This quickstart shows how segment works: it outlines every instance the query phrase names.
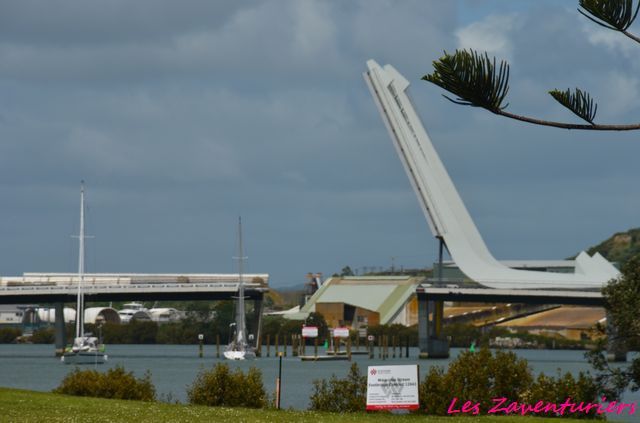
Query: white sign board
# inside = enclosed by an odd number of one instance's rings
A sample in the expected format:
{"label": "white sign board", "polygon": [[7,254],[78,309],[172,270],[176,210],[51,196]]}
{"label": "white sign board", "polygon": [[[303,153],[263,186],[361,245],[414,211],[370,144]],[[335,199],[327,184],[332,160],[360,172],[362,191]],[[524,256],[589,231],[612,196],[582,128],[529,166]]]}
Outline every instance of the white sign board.
{"label": "white sign board", "polygon": [[312,326],[303,326],[302,329],[302,337],[307,338],[314,338],[318,337],[318,327]]}
{"label": "white sign board", "polygon": [[333,329],[333,337],[342,338],[348,338],[349,336],[349,328],[345,327],[339,327]]}
{"label": "white sign board", "polygon": [[419,409],[418,382],[418,365],[398,365],[396,366],[368,366],[367,389],[367,395],[366,410],[372,410],[405,409]]}

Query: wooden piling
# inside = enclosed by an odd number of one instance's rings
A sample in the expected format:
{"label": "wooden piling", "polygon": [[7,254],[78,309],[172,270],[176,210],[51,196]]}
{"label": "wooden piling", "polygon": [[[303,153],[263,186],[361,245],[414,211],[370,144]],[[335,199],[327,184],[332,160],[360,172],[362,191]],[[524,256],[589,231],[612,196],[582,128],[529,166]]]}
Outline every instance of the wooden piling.
{"label": "wooden piling", "polygon": [[277,357],[278,357],[279,351],[279,336],[277,333],[275,336],[275,342],[274,347],[275,345],[275,351],[274,355]]}
{"label": "wooden piling", "polygon": [[219,358],[220,358],[220,338],[219,334],[216,334],[216,357]]}
{"label": "wooden piling", "polygon": [[350,362],[352,357],[351,350],[351,337],[347,338],[347,344],[346,349],[347,347],[347,353],[348,359]]}
{"label": "wooden piling", "polygon": [[267,334],[266,339],[266,346],[267,350],[266,351],[266,357],[269,357],[270,355],[270,334]]}
{"label": "wooden piling", "polygon": [[318,355],[318,337],[314,338],[314,356],[317,357]]}

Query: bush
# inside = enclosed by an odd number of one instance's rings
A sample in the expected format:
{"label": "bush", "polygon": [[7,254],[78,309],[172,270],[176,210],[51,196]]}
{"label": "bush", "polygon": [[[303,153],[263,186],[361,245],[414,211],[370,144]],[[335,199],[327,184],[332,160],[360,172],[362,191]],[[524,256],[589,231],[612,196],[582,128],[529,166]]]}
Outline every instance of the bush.
{"label": "bush", "polygon": [[18,328],[14,328],[9,327],[5,328],[0,328],[0,343],[4,344],[5,343],[14,343],[16,339],[17,338],[22,335],[22,330]]}
{"label": "bush", "polygon": [[151,401],[155,400],[155,388],[151,381],[151,375],[147,371],[142,378],[136,378],[132,372],[126,372],[123,367],[117,366],[116,368],[110,369],[104,374],[95,370],[82,370],[77,369],[68,374],[57,388],[52,392],[62,394],[80,396],[100,397],[101,398],[134,400]]}
{"label": "bush", "polygon": [[483,348],[478,353],[464,352],[455,360],[451,363],[447,372],[431,370],[428,376],[421,385],[421,408],[432,414],[447,414],[448,405],[454,397],[467,401],[479,402],[482,410],[489,410],[494,404],[492,399],[502,397],[517,400],[530,388],[532,381],[532,376],[526,360],[517,358],[514,353],[497,351],[494,356],[490,350]]}
{"label": "bush", "polygon": [[313,381],[313,392],[310,398],[310,410],[338,412],[356,412],[365,410],[366,403],[367,377],[360,374],[357,364],[353,363],[346,378],[338,379],[334,374],[329,381],[324,379]]}
{"label": "bush", "polygon": [[[595,380],[587,374],[581,372],[576,380],[569,372],[563,375],[558,374],[557,378],[541,375],[534,381],[526,360],[517,358],[514,353],[498,351],[494,354],[485,347],[476,353],[464,352],[452,362],[446,372],[440,367],[432,367],[419,388],[421,409],[429,414],[446,415],[453,398],[459,398],[455,408],[460,408],[465,400],[480,404],[480,411],[485,412],[495,405],[493,398],[507,398],[508,403],[515,402],[534,405],[539,401],[562,405],[569,397],[573,403],[592,403],[598,400],[599,388]],[[594,413],[565,413],[563,417],[584,418],[601,418]],[[533,414],[548,417],[556,417],[552,412]]]}
{"label": "bush", "polygon": [[189,404],[216,406],[242,407],[257,408],[264,408],[267,404],[267,396],[263,385],[261,371],[254,367],[250,368],[246,374],[239,368],[232,372],[226,363],[218,363],[213,369],[200,372],[194,382],[187,390]]}
{"label": "bush", "polygon": [[[567,372],[562,376],[558,371],[558,376],[555,378],[540,374],[531,387],[530,391],[524,396],[523,400],[529,403],[534,403],[541,400],[547,402],[561,404],[569,397],[573,403],[592,403],[597,402],[599,395],[599,390],[595,381],[587,374],[580,372],[577,379]],[[557,417],[578,418],[603,418],[594,411],[590,413],[568,413]],[[553,412],[540,413],[541,416],[550,417],[555,417]]]}
{"label": "bush", "polygon": [[31,342],[35,344],[53,344],[55,341],[55,333],[54,328],[43,328],[34,331],[31,337]]}

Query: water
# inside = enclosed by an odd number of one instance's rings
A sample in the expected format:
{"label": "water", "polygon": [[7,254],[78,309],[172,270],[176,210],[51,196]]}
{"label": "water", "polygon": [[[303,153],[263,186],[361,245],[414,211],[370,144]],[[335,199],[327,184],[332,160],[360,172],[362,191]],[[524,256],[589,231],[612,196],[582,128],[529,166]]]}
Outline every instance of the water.
{"label": "water", "polygon": [[[97,366],[102,370],[120,365],[140,376],[149,369],[158,393],[161,397],[186,402],[186,390],[201,370],[210,368],[218,362],[225,361],[231,366],[246,369],[254,365],[261,370],[265,387],[273,393],[278,370],[278,358],[274,357],[271,348],[271,356],[249,361],[238,361],[232,362],[215,358],[215,346],[206,345],[204,350],[205,358],[198,358],[198,345],[109,345],[108,349],[109,359],[108,364]],[[50,391],[58,385],[67,373],[73,370],[74,366],[62,364],[53,354],[53,345],[0,344],[0,386],[42,391]],[[291,356],[289,347],[288,356],[282,358],[282,408],[307,409],[313,380],[331,377],[332,373],[344,378],[351,364],[347,361],[303,362],[298,358]],[[544,350],[513,350],[518,356],[527,359],[534,373],[544,372],[548,375],[556,375],[558,370],[574,374],[590,369],[582,351]],[[354,355],[352,360],[358,364],[362,372],[368,365],[381,364],[419,364],[422,379],[432,365],[445,366],[460,353],[461,349],[452,348],[450,359],[436,360],[417,360],[418,348],[411,348],[410,357],[382,360],[375,358],[370,361],[366,355]],[[626,393],[625,402],[640,401],[640,393]],[[614,421],[633,421],[639,417],[635,415],[608,419]],[[311,354],[313,349],[308,347],[306,353]],[[320,348],[319,354],[323,354],[324,350]],[[94,366],[82,366],[86,369]]]}

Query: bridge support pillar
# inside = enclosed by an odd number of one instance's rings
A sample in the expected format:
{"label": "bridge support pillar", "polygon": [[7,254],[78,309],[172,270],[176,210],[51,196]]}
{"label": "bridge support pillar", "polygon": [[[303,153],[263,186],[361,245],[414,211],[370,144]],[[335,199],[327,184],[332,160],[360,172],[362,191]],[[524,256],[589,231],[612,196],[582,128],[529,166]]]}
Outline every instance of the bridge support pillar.
{"label": "bridge support pillar", "polygon": [[607,324],[606,328],[607,338],[607,357],[608,361],[613,362],[627,362],[627,349],[624,343],[619,340],[617,336],[617,329],[612,323],[609,313],[607,313]]}
{"label": "bridge support pillar", "polygon": [[447,340],[443,338],[442,333],[444,301],[429,301],[427,297],[423,295],[418,295],[418,333],[420,353],[419,358],[449,358],[449,344]]}
{"label": "bridge support pillar", "polygon": [[64,315],[64,303],[58,302],[60,303],[55,303],[55,321],[54,325],[55,335],[55,355],[60,356],[64,353],[64,349],[66,345],[66,335]]}
{"label": "bridge support pillar", "polygon": [[254,304],[253,311],[251,319],[251,332],[254,336],[253,346],[255,347],[256,356],[261,356],[261,329],[263,309],[263,295],[254,300]]}

